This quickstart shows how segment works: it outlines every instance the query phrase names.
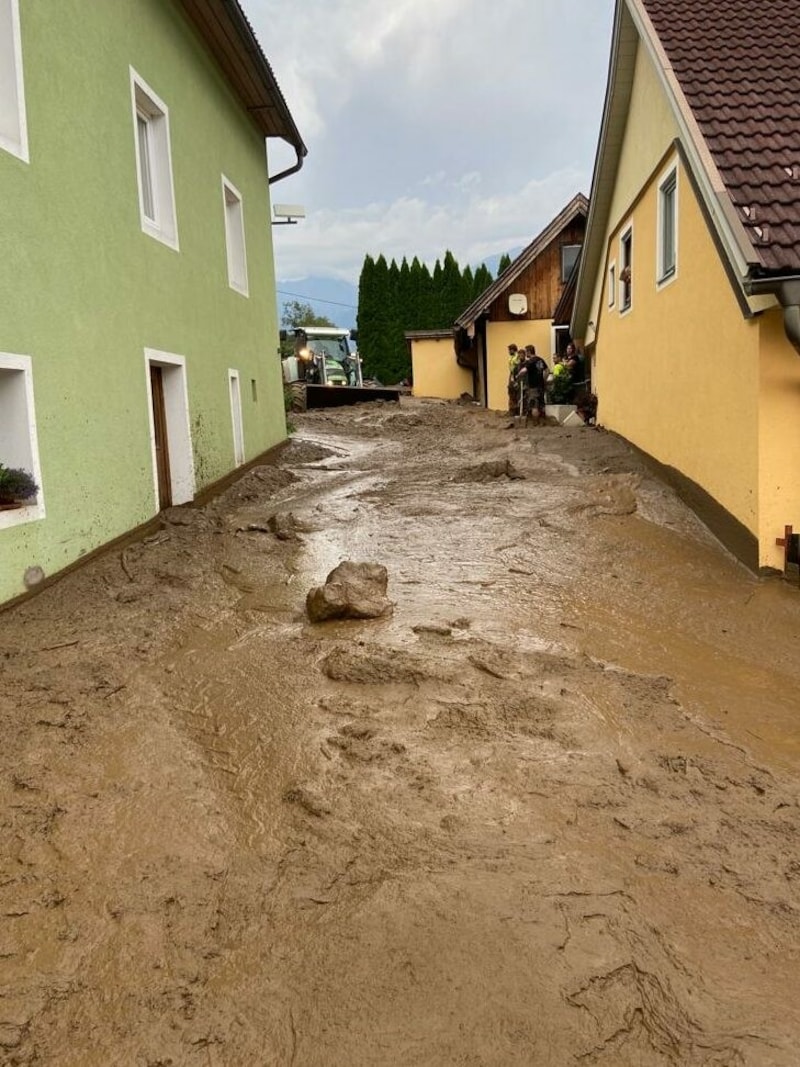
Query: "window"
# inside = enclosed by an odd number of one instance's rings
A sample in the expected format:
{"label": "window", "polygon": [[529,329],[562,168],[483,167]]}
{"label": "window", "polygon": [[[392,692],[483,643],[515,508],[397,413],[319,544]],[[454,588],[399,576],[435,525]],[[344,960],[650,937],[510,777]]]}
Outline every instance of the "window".
{"label": "window", "polygon": [[229,286],[244,296],[249,296],[242,197],[236,188],[223,175],[222,182]]}
{"label": "window", "polygon": [[169,119],[168,108],[131,68],[131,84],[137,172],[141,225],[143,231],[177,251],[178,239],[170,146]]}
{"label": "window", "polygon": [[228,372],[233,438],[234,464],[238,466],[243,465],[245,458],[245,449],[242,414],[240,380],[238,371],[230,368]]}
{"label": "window", "polygon": [[0,0],[0,147],[14,155],[25,162],[29,162],[23,76],[21,40],[18,0]]}
{"label": "window", "polygon": [[614,307],[616,300],[616,262],[612,262],[608,269],[607,294],[609,307]]}
{"label": "window", "polygon": [[582,248],[582,244],[566,244],[561,246],[561,280],[563,284],[569,279]]}
{"label": "window", "polygon": [[631,225],[621,235],[620,244],[620,261],[621,265],[619,277],[620,291],[620,312],[628,311],[632,305],[632,281],[633,253],[633,230]]}
{"label": "window", "polygon": [[571,339],[568,326],[551,326],[551,356],[559,355],[563,356],[569,343],[571,343]]}
{"label": "window", "polygon": [[32,362],[30,357],[0,353],[0,463],[7,468],[22,469],[32,476],[39,488],[37,495],[24,501],[21,507],[0,510],[0,529],[44,517],[44,510],[34,408],[32,373]]}
{"label": "window", "polygon": [[666,283],[675,277],[677,270],[677,170],[674,166],[660,183],[658,193],[658,247],[657,278],[659,285]]}

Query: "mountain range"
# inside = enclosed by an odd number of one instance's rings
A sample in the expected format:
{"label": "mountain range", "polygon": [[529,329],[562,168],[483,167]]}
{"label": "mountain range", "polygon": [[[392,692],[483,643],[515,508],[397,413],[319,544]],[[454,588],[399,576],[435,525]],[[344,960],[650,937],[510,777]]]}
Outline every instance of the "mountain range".
{"label": "mountain range", "polygon": [[[342,328],[354,328],[356,324],[358,297],[358,285],[343,280],[310,275],[304,278],[287,281],[278,280],[277,285],[277,308],[279,320],[285,303],[294,300],[310,304],[316,315],[325,316]],[[486,265],[495,277],[501,256],[497,255],[484,259]],[[509,252],[513,260],[522,248]]]}

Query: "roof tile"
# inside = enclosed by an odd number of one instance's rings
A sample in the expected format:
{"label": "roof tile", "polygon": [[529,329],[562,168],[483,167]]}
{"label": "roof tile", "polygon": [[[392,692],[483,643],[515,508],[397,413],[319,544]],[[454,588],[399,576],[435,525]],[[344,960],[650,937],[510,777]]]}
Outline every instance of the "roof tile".
{"label": "roof tile", "polygon": [[763,268],[776,271],[800,271],[800,2],[794,0],[648,0],[642,1],[741,219],[754,244]]}

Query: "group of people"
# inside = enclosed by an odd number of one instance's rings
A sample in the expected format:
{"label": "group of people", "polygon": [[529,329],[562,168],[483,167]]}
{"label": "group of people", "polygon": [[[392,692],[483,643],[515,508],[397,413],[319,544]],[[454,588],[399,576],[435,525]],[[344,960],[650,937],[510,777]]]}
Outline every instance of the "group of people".
{"label": "group of people", "polygon": [[529,344],[521,348],[514,344],[508,345],[509,363],[508,396],[510,414],[536,414],[542,418],[545,413],[545,403],[574,403],[585,388],[585,371],[583,359],[571,342],[563,355],[555,354],[552,371],[544,359],[536,354],[535,345]]}

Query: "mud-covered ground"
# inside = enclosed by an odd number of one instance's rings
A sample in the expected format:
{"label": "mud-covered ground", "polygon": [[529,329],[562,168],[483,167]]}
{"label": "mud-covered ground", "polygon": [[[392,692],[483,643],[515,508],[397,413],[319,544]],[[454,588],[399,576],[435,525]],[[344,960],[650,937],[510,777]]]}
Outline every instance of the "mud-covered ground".
{"label": "mud-covered ground", "polygon": [[[0,863],[0,1063],[68,1067],[457,1065],[796,1067],[800,1060],[800,743],[800,592],[779,580],[759,581],[742,569],[617,439],[596,429],[511,429],[507,420],[458,405],[408,402],[305,415],[291,444],[207,507],[172,510],[155,538],[108,554],[0,617],[2,832]],[[306,591],[343,558],[385,563],[396,610],[389,620],[309,625],[302,614]],[[279,540],[268,528],[271,515],[294,515],[299,539]]]}

